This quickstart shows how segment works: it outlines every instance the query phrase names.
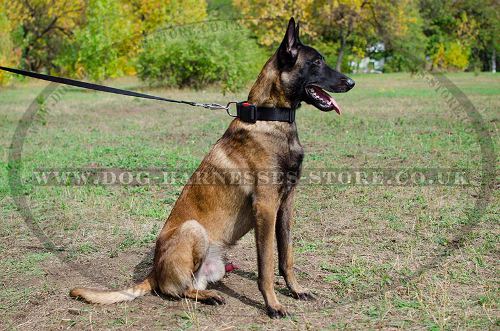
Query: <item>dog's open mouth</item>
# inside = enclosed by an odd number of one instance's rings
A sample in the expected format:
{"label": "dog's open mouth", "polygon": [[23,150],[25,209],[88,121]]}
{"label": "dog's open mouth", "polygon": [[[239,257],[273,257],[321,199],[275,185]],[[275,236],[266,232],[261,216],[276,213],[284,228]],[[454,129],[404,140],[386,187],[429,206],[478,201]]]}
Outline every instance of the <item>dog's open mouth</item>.
{"label": "dog's open mouth", "polygon": [[307,94],[310,99],[308,103],[312,104],[319,109],[323,111],[328,111],[335,110],[340,115],[340,108],[336,101],[323,89],[316,85],[308,85],[305,89]]}

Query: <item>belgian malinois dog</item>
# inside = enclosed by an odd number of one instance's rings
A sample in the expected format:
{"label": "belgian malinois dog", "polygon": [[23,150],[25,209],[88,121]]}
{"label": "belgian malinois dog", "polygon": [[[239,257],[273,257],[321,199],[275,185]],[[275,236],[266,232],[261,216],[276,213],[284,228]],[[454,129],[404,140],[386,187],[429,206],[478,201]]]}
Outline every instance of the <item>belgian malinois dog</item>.
{"label": "belgian malinois dog", "polygon": [[[74,288],[70,293],[70,297],[77,297],[91,303],[107,304],[132,300],[153,290],[171,296],[189,298],[213,304],[222,304],[226,301],[218,291],[206,289],[207,283],[220,281],[226,272],[222,256],[224,249],[234,244],[254,227],[257,250],[258,270],[258,287],[264,298],[269,317],[282,317],[288,314],[285,308],[279,303],[274,290],[274,241],[276,237],[279,260],[279,270],[294,298],[304,300],[313,299],[312,295],[303,287],[299,285],[293,267],[294,263],[291,232],[293,203],[297,181],[268,182],[262,183],[257,180],[250,185],[186,185],[178,199],[157,239],[153,267],[148,277],[137,285],[120,291],[111,291],[81,288]],[[299,27],[291,17],[284,39],[276,52],[267,62],[259,75],[248,96],[248,102],[256,106],[297,109],[302,101],[312,105],[322,111],[340,111],[338,104],[325,90],[331,92],[348,92],[354,85],[354,81],[329,67],[320,53],[313,48],[302,44],[299,38]],[[249,124],[236,117],[224,134],[211,149],[191,178],[196,178],[202,173],[210,175],[228,169],[246,169],[251,176],[256,177],[261,169],[299,175],[304,154],[298,135],[295,122],[271,121],[258,121]]]}

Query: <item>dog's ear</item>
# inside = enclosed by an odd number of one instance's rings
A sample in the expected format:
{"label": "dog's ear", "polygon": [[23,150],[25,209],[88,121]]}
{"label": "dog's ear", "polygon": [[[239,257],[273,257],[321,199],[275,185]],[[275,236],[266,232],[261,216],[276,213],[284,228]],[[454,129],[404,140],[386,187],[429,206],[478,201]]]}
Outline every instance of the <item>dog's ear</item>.
{"label": "dog's ear", "polygon": [[300,42],[298,35],[298,24],[296,28],[294,17],[292,17],[289,22],[288,27],[283,40],[278,50],[278,64],[283,68],[291,68],[295,63],[297,59],[298,53],[298,49]]}
{"label": "dog's ear", "polygon": [[297,41],[300,46],[302,43],[300,39],[300,22],[297,22],[295,30]]}

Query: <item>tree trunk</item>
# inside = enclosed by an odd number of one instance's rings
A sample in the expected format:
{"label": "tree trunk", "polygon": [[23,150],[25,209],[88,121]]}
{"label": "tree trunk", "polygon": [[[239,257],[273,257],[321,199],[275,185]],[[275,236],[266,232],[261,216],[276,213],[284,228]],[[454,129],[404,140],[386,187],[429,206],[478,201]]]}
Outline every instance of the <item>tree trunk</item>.
{"label": "tree trunk", "polygon": [[341,72],[343,58],[345,50],[346,44],[346,38],[342,36],[341,39],[341,45],[338,53],[336,65],[336,70],[340,72]]}
{"label": "tree trunk", "polygon": [[491,69],[493,73],[496,73],[496,48],[497,47],[493,46],[492,56],[491,63]]}

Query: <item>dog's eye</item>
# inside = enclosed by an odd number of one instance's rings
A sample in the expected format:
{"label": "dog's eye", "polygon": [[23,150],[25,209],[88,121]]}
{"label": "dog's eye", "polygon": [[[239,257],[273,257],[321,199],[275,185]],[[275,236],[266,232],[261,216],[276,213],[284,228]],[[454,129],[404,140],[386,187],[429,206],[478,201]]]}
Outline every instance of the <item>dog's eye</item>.
{"label": "dog's eye", "polygon": [[321,58],[319,58],[315,60],[312,62],[316,65],[321,65],[323,61]]}

